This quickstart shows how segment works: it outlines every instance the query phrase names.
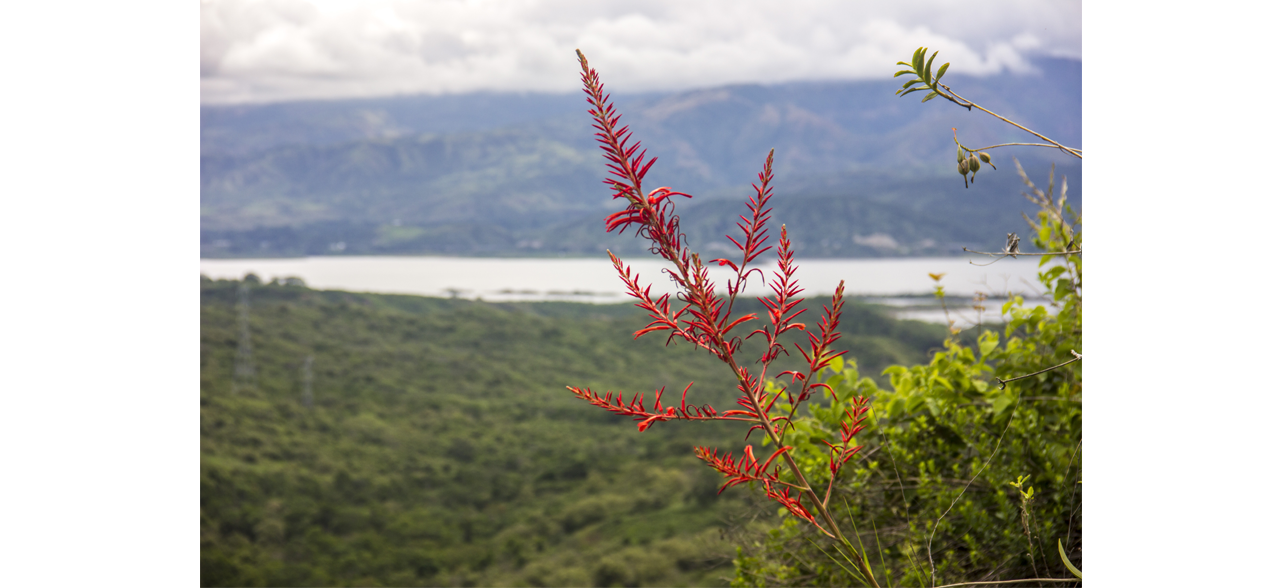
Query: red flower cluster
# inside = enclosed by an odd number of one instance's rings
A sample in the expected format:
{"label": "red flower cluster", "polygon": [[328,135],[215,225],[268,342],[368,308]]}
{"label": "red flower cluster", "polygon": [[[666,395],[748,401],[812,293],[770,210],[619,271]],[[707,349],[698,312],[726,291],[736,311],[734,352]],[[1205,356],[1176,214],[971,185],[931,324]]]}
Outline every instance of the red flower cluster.
{"label": "red flower cluster", "polygon": [[[774,459],[793,448],[788,446],[780,447],[762,464],[755,459],[751,445],[746,445],[742,459],[735,462],[731,454],[727,453],[721,458],[715,449],[703,447],[695,447],[695,454],[709,465],[730,479],[718,490],[722,493],[725,488],[748,482],[760,482],[767,496],[783,505],[793,514],[810,522],[821,528],[812,515],[799,501],[797,497],[791,496],[791,485],[779,480],[777,466],[772,473],[765,472]],[[778,486],[783,486],[782,492],[777,490]]]}
{"label": "red flower cluster", "polygon": [[[777,268],[769,284],[774,296],[758,299],[768,310],[768,322],[746,336],[762,335],[767,344],[757,373],[738,363],[737,354],[744,340],[731,334],[735,327],[761,318],[751,313],[732,319],[733,304],[752,272],[764,272],[748,266],[769,249],[766,223],[770,219],[773,172],[773,151],[768,154],[753,197],[746,202],[749,214],[740,216],[741,238],[727,237],[742,253],[740,260],[718,259],[712,261],[736,271],[727,284],[727,297],[719,296],[699,255],[687,249],[671,196],[691,197],[664,187],[645,193],[641,183],[657,158],[648,159],[612,106],[596,71],[590,68],[584,55],[578,51],[584,87],[598,141],[606,157],[611,177],[605,180],[613,192],[613,198],[625,200],[625,208],[605,218],[606,231],[633,229],[651,244],[650,250],[674,265],[665,271],[677,285],[678,308],[673,308],[669,295],[651,296],[651,286],[642,286],[639,277],[610,251],[609,256],[629,293],[648,314],[651,322],[633,334],[637,338],[651,332],[667,331],[667,343],[679,338],[706,350],[728,365],[738,378],[738,409],[719,412],[709,405],[689,405],[686,398],[692,383],[684,388],[679,406],[662,406],[663,387],[657,390],[652,408],[646,406],[643,393],[634,395],[628,404],[620,393],[607,392],[603,397],[589,388],[568,387],[578,397],[613,413],[634,418],[643,432],[655,423],[670,420],[733,420],[751,423],[746,436],[760,428],[778,448],[763,464],[756,461],[749,444],[740,461],[699,446],[695,454],[729,479],[721,489],[747,482],[760,482],[769,497],[833,537],[841,536],[823,501],[819,499],[781,440],[797,406],[817,388],[830,386],[811,382],[816,374],[844,352],[834,353],[831,346],[840,336],[836,329],[843,304],[842,281],[815,332],[808,332],[808,349],[795,345],[808,362],[805,372],[787,371],[776,376],[790,375],[790,386],[799,386],[794,394],[785,386],[773,392],[766,391],[770,363],[787,350],[779,337],[791,330],[805,331],[807,326],[794,320],[805,310],[795,310],[802,300],[794,275],[796,270],[791,242],[783,225],[779,236]],[[864,398],[850,414],[853,424],[844,428],[842,445],[832,445],[831,479],[862,447],[849,447],[854,435],[861,430],[861,414],[866,411]],[[770,411],[785,393],[792,410],[787,416],[770,416]],[[767,470],[776,459],[787,465],[796,482],[780,481],[777,467]],[[830,531],[817,521],[811,508],[821,515]],[[808,509],[799,501],[805,496],[812,503]]]}

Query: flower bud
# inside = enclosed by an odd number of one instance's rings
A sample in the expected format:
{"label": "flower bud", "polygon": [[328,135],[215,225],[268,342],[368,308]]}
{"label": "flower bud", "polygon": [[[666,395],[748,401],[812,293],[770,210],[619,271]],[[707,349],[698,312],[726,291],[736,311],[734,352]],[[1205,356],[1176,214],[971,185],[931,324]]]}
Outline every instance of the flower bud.
{"label": "flower bud", "polygon": [[967,166],[968,170],[975,173],[979,170],[980,166],[980,162],[978,157],[974,155],[970,155],[968,159]]}
{"label": "flower bud", "polygon": [[958,146],[957,149],[957,162],[965,162],[965,157],[964,152],[962,148]]}
{"label": "flower bud", "polygon": [[958,165],[958,172],[962,175],[967,175],[969,168],[967,161],[961,161]]}

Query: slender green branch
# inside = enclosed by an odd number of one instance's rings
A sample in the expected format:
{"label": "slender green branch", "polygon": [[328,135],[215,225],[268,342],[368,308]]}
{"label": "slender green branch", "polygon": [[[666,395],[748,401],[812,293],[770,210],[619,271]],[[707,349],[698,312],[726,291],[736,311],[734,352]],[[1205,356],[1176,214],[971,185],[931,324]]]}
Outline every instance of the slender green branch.
{"label": "slender green branch", "polygon": [[936,572],[933,560],[931,547],[932,541],[941,522],[964,494],[968,488],[982,473],[988,467],[998,451],[1005,435],[1008,431],[1016,414],[1017,406],[1021,400],[1019,396],[1012,411],[1004,429],[998,439],[994,449],[982,467],[969,481],[944,512],[937,520],[930,535],[926,548],[930,565],[930,583],[933,583]]}
{"label": "slender green branch", "polygon": [[967,252],[995,257],[997,258],[988,263],[982,264],[975,263],[970,259],[969,264],[981,267],[991,265],[1006,257],[1011,257],[1015,259],[1020,255],[1033,256],[1074,255],[1083,253],[1080,249],[1056,252],[1027,253],[1021,252],[1016,253],[1000,252],[985,252],[969,250],[967,248],[961,248]]}
{"label": "slender green branch", "polygon": [[1074,359],[1069,360],[1060,364],[1032,373],[1005,380],[998,377],[994,378],[1000,383],[1000,388],[1001,390],[1005,389],[1007,383],[1027,378],[1059,368],[1078,361],[1082,360],[1082,356],[1074,350],[1070,351],[1074,355]]}
{"label": "slender green branch", "polygon": [[1082,252],[1080,249],[1066,251],[1054,252],[1029,253],[1023,252],[1014,253],[1002,252],[984,252],[972,250],[968,250],[967,247],[962,249],[967,252],[991,256],[1011,256],[1015,257],[1020,255],[1029,256],[1067,255],[1078,254]]}
{"label": "slender green branch", "polygon": [[[956,100],[951,101],[970,109],[975,107],[1005,122],[1023,130],[1051,144],[1064,152],[1082,159],[1082,151],[1079,149],[1067,147],[1049,138],[1026,127],[989,110],[971,101],[960,96],[949,87],[944,84],[938,83],[939,86],[957,99],[968,104],[962,104]],[[947,94],[939,92],[946,98]]]}
{"label": "slender green branch", "polygon": [[1061,146],[1052,144],[1034,143],[1006,143],[983,147],[972,149],[972,151],[980,151],[1007,146],[1031,146],[1055,148],[1061,149]]}
{"label": "slender green branch", "polygon": [[1029,578],[1024,579],[997,581],[973,582],[965,582],[940,586],[935,588],[951,588],[963,586],[988,585],[1020,583],[1037,582],[1065,582],[1078,583],[1082,581],[1077,578],[1064,579],[1062,578]]}

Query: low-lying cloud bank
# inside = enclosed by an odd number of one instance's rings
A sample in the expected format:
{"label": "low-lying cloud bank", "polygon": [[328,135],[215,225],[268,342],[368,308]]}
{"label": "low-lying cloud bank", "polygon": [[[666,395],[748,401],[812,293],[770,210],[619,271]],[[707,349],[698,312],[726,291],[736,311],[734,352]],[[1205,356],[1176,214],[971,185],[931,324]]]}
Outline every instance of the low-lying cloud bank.
{"label": "low-lying cloud bank", "polygon": [[918,45],[941,50],[952,72],[985,75],[1005,70],[1031,71],[1030,56],[1081,57],[1081,2],[1004,1],[962,3],[933,0],[908,4],[814,0],[774,2],[651,0],[642,4],[614,2],[585,3],[565,0],[398,2],[390,0],[205,0],[201,6],[201,51],[202,103],[211,104],[432,93],[456,93],[482,90],[561,92],[579,87],[573,50],[580,47],[605,74],[610,89],[628,91],[667,90],[745,82],[776,82],[811,79],[863,79],[893,75],[895,61],[907,59]]}

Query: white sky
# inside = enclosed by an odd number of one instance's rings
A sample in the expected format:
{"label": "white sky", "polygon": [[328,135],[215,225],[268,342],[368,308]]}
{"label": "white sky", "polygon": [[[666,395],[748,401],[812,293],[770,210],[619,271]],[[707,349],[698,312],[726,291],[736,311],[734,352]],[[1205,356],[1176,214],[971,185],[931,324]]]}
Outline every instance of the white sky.
{"label": "white sky", "polygon": [[610,89],[630,91],[688,88],[739,82],[775,82],[804,79],[853,79],[886,77],[921,44],[942,51],[941,59],[952,63],[950,72],[979,74],[1028,69],[1028,57],[1039,55],[1082,57],[1082,10],[1080,0],[1023,0],[876,2],[818,0],[758,1],[736,0],[647,0],[643,2],[544,0],[445,0],[410,2],[387,0],[201,0],[201,100],[205,104],[420,93],[451,93],[481,90],[520,91],[569,91],[579,86],[574,48],[583,49]]}

